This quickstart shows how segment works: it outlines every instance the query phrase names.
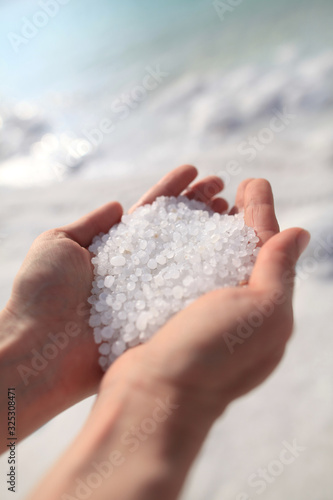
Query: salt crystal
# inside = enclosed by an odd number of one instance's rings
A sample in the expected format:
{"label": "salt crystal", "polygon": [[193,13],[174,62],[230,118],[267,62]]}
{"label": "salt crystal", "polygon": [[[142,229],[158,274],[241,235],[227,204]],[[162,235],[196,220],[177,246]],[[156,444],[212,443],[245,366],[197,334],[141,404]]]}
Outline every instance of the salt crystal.
{"label": "salt crystal", "polygon": [[98,361],[98,362],[100,366],[103,370],[106,370],[108,365],[108,358],[104,356],[101,356]]}
{"label": "salt crystal", "polygon": [[94,328],[93,336],[94,336],[95,343],[100,344],[98,343],[102,342],[102,340],[101,329],[99,328]]}
{"label": "salt crystal", "polygon": [[142,312],[139,316],[136,322],[136,326],[139,331],[144,331],[147,325],[147,314],[146,312]]}
{"label": "salt crystal", "polygon": [[124,266],[126,264],[126,260],[124,256],[121,256],[120,255],[112,257],[110,261],[111,265],[116,267],[120,266]]}
{"label": "salt crystal", "polygon": [[166,258],[162,255],[157,255],[156,260],[156,261],[159,265],[163,265],[167,262]]}
{"label": "salt crystal", "polygon": [[110,326],[105,326],[101,331],[101,335],[103,339],[111,339],[114,334],[114,328]]}
{"label": "salt crystal", "polygon": [[165,281],[161,274],[160,274],[156,276],[155,277],[154,281],[157,286],[159,287],[163,285]]}
{"label": "salt crystal", "polygon": [[175,286],[172,290],[172,292],[175,298],[177,299],[181,299],[183,296],[183,288],[180,286]]}
{"label": "salt crystal", "polygon": [[143,274],[141,278],[142,282],[148,282],[152,280],[152,278],[151,274],[145,273],[147,274]]}
{"label": "salt crystal", "polygon": [[121,340],[117,340],[112,346],[112,352],[117,356],[118,356],[123,353],[126,347],[125,342]]}
{"label": "salt crystal", "polygon": [[149,260],[147,265],[149,269],[153,270],[157,268],[157,264],[156,260],[152,259]]}
{"label": "salt crystal", "polygon": [[146,305],[144,301],[140,300],[138,301],[137,301],[135,305],[136,309],[141,310],[145,309]]}
{"label": "salt crystal", "polygon": [[91,327],[95,327],[100,325],[101,323],[101,319],[99,315],[95,314],[93,315],[91,315],[89,319],[89,324]]}
{"label": "salt crystal", "polygon": [[99,288],[103,288],[104,284],[104,280],[103,279],[99,279],[97,282],[97,287]]}
{"label": "salt crystal", "polygon": [[208,221],[205,225],[205,229],[208,231],[214,231],[216,228],[216,224],[212,221]]}
{"label": "salt crystal", "polygon": [[106,343],[102,343],[99,347],[99,352],[104,355],[111,353],[110,352],[110,344]]}
{"label": "salt crystal", "polygon": [[120,293],[116,295],[116,300],[121,303],[125,302],[127,298],[127,297],[124,293]]}
{"label": "salt crystal", "polygon": [[170,278],[174,280],[174,279],[178,279],[180,275],[180,271],[179,273],[178,269],[172,269],[170,272]]}
{"label": "salt crystal", "polygon": [[184,278],[183,283],[184,287],[188,287],[191,286],[194,281],[193,277],[191,276],[186,276],[188,277]]}
{"label": "salt crystal", "polygon": [[125,332],[123,336],[123,339],[126,344],[129,344],[133,342],[133,340],[138,339],[138,335],[137,331],[134,331],[129,333]]}

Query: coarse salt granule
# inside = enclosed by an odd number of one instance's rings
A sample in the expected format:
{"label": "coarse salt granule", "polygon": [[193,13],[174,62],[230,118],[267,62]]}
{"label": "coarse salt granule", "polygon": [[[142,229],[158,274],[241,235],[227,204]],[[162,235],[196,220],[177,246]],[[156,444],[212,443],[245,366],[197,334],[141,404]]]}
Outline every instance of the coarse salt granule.
{"label": "coarse salt granule", "polygon": [[248,280],[259,250],[256,246],[259,240],[253,229],[245,225],[243,214],[223,215],[213,212],[203,203],[183,197],[158,197],[154,203],[140,207],[131,214],[123,216],[121,222],[111,228],[108,234],[100,234],[94,238],[89,250],[93,253],[94,277],[91,293],[88,301],[91,305],[90,325],[94,330],[94,338],[99,347],[100,365],[104,370],[127,349],[147,341],[173,315],[187,306],[201,295],[218,288],[236,286]]}

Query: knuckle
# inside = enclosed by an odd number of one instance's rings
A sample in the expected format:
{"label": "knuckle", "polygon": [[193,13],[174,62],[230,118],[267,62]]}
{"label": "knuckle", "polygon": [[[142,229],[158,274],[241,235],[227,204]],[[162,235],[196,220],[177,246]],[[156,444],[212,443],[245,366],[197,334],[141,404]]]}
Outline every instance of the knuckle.
{"label": "knuckle", "polygon": [[61,239],[65,237],[66,237],[66,235],[64,231],[60,228],[53,228],[55,229],[50,229],[44,232],[37,237],[37,240],[41,241],[53,239]]}

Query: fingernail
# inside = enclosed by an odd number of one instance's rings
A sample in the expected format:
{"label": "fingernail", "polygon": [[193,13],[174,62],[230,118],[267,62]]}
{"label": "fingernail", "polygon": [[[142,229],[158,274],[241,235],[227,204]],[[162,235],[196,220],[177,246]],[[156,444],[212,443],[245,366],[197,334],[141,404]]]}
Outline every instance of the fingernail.
{"label": "fingernail", "polygon": [[301,255],[307,247],[310,241],[311,237],[310,233],[308,231],[304,230],[297,236],[297,244],[299,255]]}

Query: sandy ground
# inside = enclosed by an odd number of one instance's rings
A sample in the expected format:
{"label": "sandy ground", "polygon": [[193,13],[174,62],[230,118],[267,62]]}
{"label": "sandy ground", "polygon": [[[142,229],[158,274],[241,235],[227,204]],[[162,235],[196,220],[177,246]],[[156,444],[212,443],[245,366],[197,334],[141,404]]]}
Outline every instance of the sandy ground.
{"label": "sandy ground", "polygon": [[[260,497],[266,500],[288,499],[301,500],[332,500],[333,494],[333,420],[333,366],[331,362],[333,349],[332,323],[333,261],[322,263],[313,258],[313,252],[319,244],[317,236],[332,234],[333,196],[333,171],[326,166],[313,167],[309,158],[305,167],[298,152],[296,162],[291,149],[285,163],[274,170],[274,151],[280,147],[277,143],[270,151],[270,156],[262,155],[255,165],[246,169],[228,185],[226,193],[230,200],[238,183],[247,176],[265,176],[267,161],[271,166],[268,176],[276,194],[278,215],[283,229],[294,225],[307,227],[315,235],[305,257],[312,259],[312,266],[300,263],[301,277],[298,281],[295,297],[296,329],[282,364],[264,385],[232,404],[227,411],[215,424],[189,476],[181,500],[254,500]],[[10,292],[11,283],[33,239],[42,231],[70,221],[111,199],[120,199],[127,208],[144,190],[160,177],[155,171],[145,177],[133,178],[130,183],[125,179],[98,181],[73,180],[49,187],[18,191],[4,190],[1,194],[2,202],[1,245],[0,250],[1,264],[0,306],[4,305]],[[18,492],[14,495],[6,490],[3,473],[6,469],[7,454],[0,457],[1,482],[0,487],[1,499],[23,499],[74,438],[88,415],[94,398],[89,398],[60,415],[18,445]],[[291,464],[280,466],[276,463],[287,442],[290,446],[295,440],[301,449]],[[274,474],[259,487],[256,474],[260,467],[269,468]],[[216,162],[213,169],[200,168],[201,174],[218,172],[219,168]],[[205,163],[198,158],[199,167]]]}

